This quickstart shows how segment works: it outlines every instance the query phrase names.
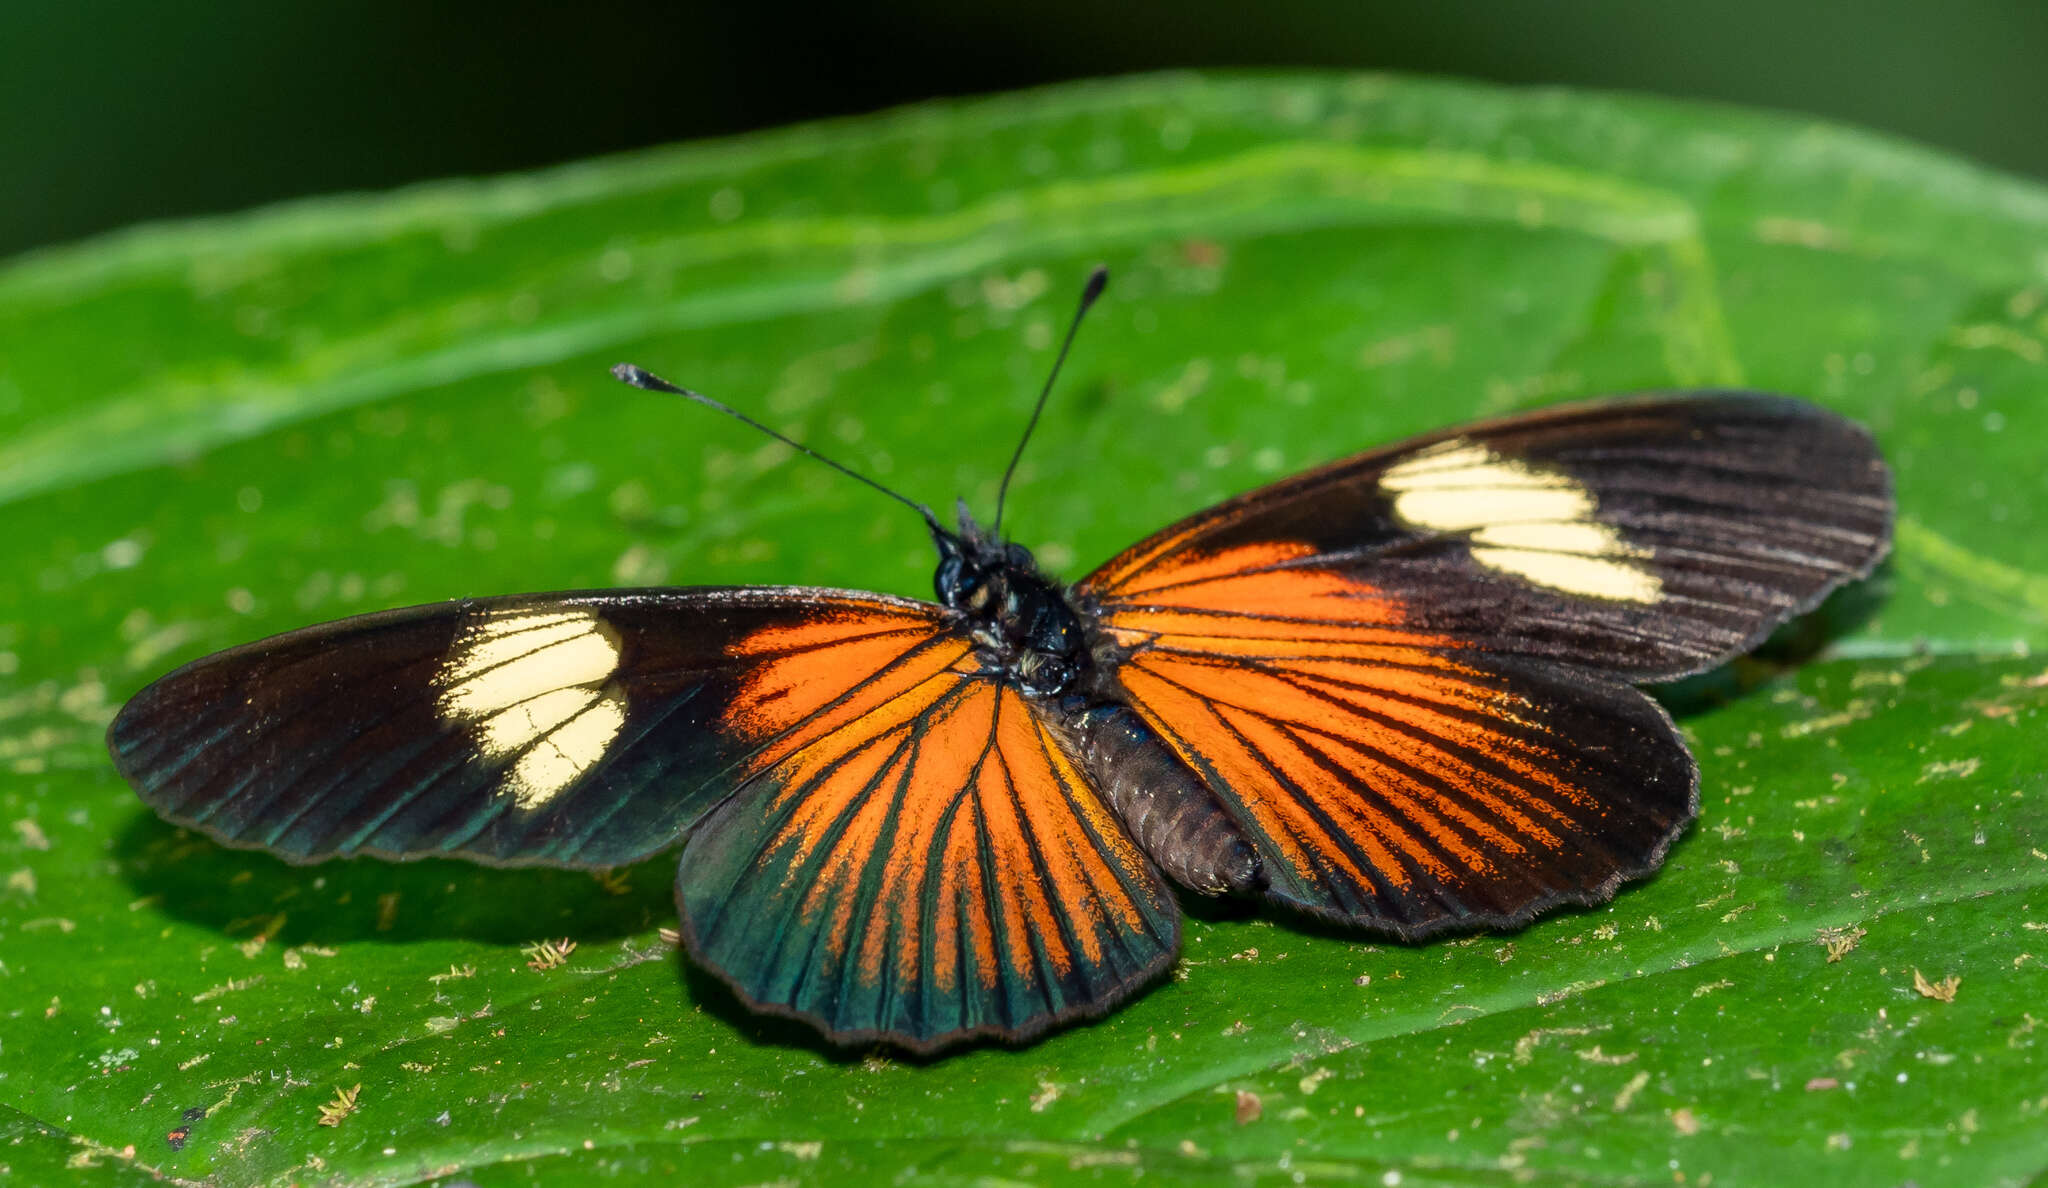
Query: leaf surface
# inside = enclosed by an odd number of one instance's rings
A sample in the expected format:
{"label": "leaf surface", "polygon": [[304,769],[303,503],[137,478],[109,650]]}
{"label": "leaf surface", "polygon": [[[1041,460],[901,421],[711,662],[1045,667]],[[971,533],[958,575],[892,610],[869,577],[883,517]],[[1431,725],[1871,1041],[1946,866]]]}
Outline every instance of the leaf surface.
{"label": "leaf surface", "polygon": [[[1912,148],[1795,120],[1643,100],[1372,77],[1152,77],[1002,97],[498,178],[137,230],[0,266],[0,727],[0,1162],[29,1182],[407,1183],[880,1181],[1097,1183],[1508,1182],[2025,1182],[2045,1171],[2048,786],[2039,766],[2048,641],[2047,191]],[[1828,653],[1796,673],[1754,660],[1666,692],[1704,765],[1704,816],[1652,882],[1519,932],[1411,947],[1197,906],[1177,974],[1106,1020],[1019,1050],[979,1048],[927,1064],[821,1048],[803,1030],[751,1016],[662,942],[672,868],[651,862],[614,878],[431,862],[294,868],[177,833],[138,806],[98,742],[119,701],[182,659],[322,618],[460,595],[618,584],[811,583],[924,593],[932,558],[915,517],[731,423],[611,383],[605,368],[627,358],[732,402],[929,503],[962,493],[983,513],[1088,266],[1114,272],[1011,494],[1012,532],[1071,577],[1164,522],[1278,475],[1426,427],[1608,391],[1733,383],[1805,395],[1870,423],[1898,469],[1897,559],[1783,646]],[[558,965],[530,946],[576,941]]]}

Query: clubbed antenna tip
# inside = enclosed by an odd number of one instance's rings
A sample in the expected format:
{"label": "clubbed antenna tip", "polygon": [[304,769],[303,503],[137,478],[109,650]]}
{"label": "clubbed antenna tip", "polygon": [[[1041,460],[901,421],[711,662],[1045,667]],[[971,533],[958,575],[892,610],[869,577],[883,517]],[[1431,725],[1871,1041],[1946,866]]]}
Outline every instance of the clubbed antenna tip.
{"label": "clubbed antenna tip", "polygon": [[1098,265],[1091,273],[1085,284],[1080,303],[1080,311],[1084,313],[1104,292],[1108,278],[1107,267]]}
{"label": "clubbed antenna tip", "polygon": [[681,390],[631,363],[619,363],[610,370],[615,379],[634,387],[652,391],[665,391],[681,394]]}

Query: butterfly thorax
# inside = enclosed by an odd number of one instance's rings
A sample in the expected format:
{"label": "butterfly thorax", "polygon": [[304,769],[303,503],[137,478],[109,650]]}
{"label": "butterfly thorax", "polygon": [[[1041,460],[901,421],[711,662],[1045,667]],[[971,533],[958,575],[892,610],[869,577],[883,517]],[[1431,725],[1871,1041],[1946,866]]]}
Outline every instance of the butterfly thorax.
{"label": "butterfly thorax", "polygon": [[959,534],[934,532],[941,559],[933,581],[939,602],[967,617],[978,646],[977,655],[990,671],[1015,682],[1027,693],[1054,697],[1076,686],[1089,661],[1084,629],[1058,584],[1042,574],[1029,550],[983,531],[962,509]]}
{"label": "butterfly thorax", "polygon": [[1098,793],[1152,860],[1183,886],[1209,894],[1255,890],[1263,881],[1256,852],[1220,803],[1139,715],[1101,686],[1082,619],[1062,587],[1039,571],[1031,552],[980,529],[962,507],[959,534],[933,532],[942,559],[934,578],[939,601],[967,618],[984,671],[1048,702],[1042,712],[1090,777]]}

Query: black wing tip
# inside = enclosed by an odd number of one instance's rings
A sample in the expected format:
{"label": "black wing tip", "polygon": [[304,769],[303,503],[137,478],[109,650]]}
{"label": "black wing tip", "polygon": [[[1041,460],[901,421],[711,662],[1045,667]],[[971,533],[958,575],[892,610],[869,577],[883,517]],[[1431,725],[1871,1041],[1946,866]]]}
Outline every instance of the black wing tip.
{"label": "black wing tip", "polygon": [[[1807,397],[1768,389],[1724,386],[1689,388],[1648,388],[1566,399],[1552,404],[1535,406],[1453,426],[1417,438],[1425,441],[1439,435],[1473,435],[1514,425],[1530,418],[1568,418],[1627,410],[1644,411],[1695,409],[1702,413],[1743,411],[1753,417],[1783,422],[1821,423],[1851,432],[1875,454],[1874,438],[1868,426],[1855,417]],[[1396,443],[1386,448],[1398,448],[1409,443]]]}
{"label": "black wing tip", "polygon": [[132,786],[136,785],[136,773],[131,770],[131,752],[147,732],[142,720],[146,713],[138,707],[143,695],[139,693],[126,702],[109,723],[103,735],[103,741],[117,773]]}
{"label": "black wing tip", "polygon": [[1765,617],[1743,639],[1720,651],[1664,669],[1630,673],[1632,683],[1662,684],[1711,671],[1757,649],[1784,625],[1813,612],[1838,591],[1871,578],[1894,550],[1897,513],[1896,479],[1869,426],[1854,417],[1806,398],[1772,391],[1731,387],[1657,390],[1558,406],[1553,411],[1632,405],[1691,405],[1706,409],[1742,409],[1766,415],[1760,418],[1788,425],[1802,425],[1838,435],[1844,477],[1861,468],[1862,486],[1843,485],[1840,494],[1870,501],[1878,521],[1863,553],[1777,614]]}

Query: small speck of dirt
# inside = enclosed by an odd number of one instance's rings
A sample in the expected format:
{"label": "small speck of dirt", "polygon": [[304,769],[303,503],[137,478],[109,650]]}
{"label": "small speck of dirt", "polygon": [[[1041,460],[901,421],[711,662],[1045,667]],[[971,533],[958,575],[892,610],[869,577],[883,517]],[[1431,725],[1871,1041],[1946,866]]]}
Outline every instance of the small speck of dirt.
{"label": "small speck of dirt", "polygon": [[1867,931],[1859,926],[1850,925],[1819,929],[1816,940],[1826,949],[1828,963],[1836,963],[1849,953],[1855,950]]}
{"label": "small speck of dirt", "polygon": [[1263,1107],[1261,1099],[1257,1094],[1247,1090],[1237,1090],[1235,1097],[1234,1117],[1237,1125],[1246,1125],[1258,1121],[1262,1114]]}

